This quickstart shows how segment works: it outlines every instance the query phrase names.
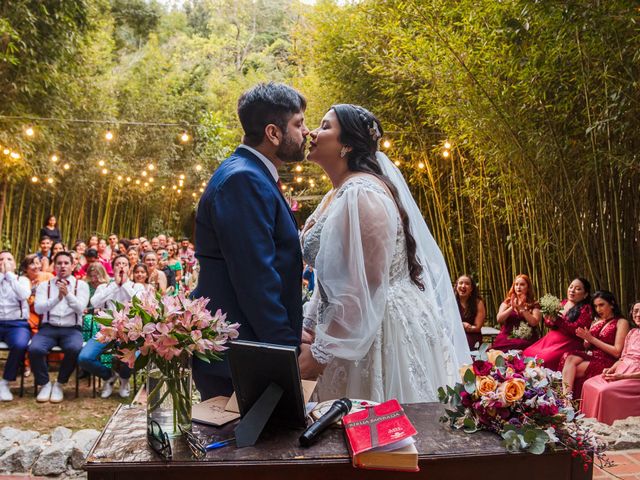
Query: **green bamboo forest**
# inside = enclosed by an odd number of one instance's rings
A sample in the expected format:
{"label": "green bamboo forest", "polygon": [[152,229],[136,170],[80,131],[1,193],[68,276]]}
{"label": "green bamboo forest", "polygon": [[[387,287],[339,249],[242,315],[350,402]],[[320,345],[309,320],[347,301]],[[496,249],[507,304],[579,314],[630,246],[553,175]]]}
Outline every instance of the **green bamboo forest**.
{"label": "green bamboo forest", "polygon": [[[633,0],[495,1],[398,0],[300,3],[294,0],[188,0],[180,3],[137,0],[10,0],[0,3],[0,229],[2,245],[20,256],[35,249],[45,215],[55,213],[66,242],[112,231],[124,237],[167,232],[175,235],[192,234],[194,211],[203,183],[240,141],[241,131],[235,112],[238,95],[259,81],[283,81],[296,87],[308,98],[307,125],[315,129],[327,108],[336,103],[359,103],[376,114],[385,128],[383,149],[401,168],[446,259],[453,279],[464,272],[473,274],[496,307],[518,273],[530,274],[538,296],[548,292],[562,297],[571,278],[585,275],[596,287],[611,289],[625,307],[640,294],[640,8]],[[288,194],[299,202],[298,221],[303,222],[330,186],[319,168],[306,162],[283,173]]]}

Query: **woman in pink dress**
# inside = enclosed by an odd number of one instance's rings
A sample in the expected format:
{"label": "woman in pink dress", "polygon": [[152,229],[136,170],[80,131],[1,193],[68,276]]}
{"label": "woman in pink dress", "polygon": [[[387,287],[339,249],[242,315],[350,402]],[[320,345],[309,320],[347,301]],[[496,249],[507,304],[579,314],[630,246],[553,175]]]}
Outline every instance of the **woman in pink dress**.
{"label": "woman in pink dress", "polygon": [[576,329],[576,335],[584,340],[585,351],[577,351],[566,354],[560,364],[562,373],[564,393],[572,393],[574,398],[580,398],[583,383],[588,379],[600,374],[604,369],[612,366],[620,357],[629,328],[629,322],[624,318],[614,296],[611,292],[602,290],[595,293],[592,299],[592,303],[597,315],[596,320],[589,329],[583,328]]}
{"label": "woman in pink dress", "polygon": [[535,302],[533,288],[528,275],[520,274],[515,279],[505,299],[500,305],[497,320],[501,327],[500,333],[496,337],[491,348],[504,351],[513,350],[523,350],[539,339],[539,331],[538,326],[542,318],[539,305]]}
{"label": "woman in pink dress", "polygon": [[[640,416],[640,369],[640,328],[633,328],[627,335],[620,359],[612,366],[603,370],[602,374],[589,379],[584,383],[582,395],[582,404],[581,409],[587,418],[595,418],[599,421],[611,425],[616,419],[622,419],[632,416]],[[636,301],[630,315],[636,327],[640,324],[640,301]]]}
{"label": "woman in pink dress", "polygon": [[583,350],[583,340],[576,335],[576,328],[587,328],[591,325],[593,318],[592,308],[590,302],[590,295],[591,285],[585,278],[575,278],[568,287],[567,298],[562,303],[563,309],[556,318],[545,318],[545,324],[552,329],[541,339],[523,351],[523,357],[534,357],[544,360],[544,366],[553,370],[558,370],[559,363],[564,354],[568,352]]}

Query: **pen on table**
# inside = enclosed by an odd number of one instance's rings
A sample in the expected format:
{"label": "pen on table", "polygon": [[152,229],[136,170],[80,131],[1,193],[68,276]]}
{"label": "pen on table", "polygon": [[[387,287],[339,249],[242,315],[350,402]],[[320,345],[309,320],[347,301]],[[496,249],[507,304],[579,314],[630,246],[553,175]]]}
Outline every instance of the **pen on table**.
{"label": "pen on table", "polygon": [[205,446],[205,450],[208,451],[216,449],[221,448],[228,445],[233,442],[236,438],[231,438],[224,440],[215,442],[208,444]]}

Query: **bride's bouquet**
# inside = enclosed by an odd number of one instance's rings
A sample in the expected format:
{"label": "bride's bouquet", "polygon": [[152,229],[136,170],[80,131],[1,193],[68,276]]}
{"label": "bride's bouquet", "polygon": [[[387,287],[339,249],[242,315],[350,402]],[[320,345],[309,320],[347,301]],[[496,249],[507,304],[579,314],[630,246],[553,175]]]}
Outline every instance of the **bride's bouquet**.
{"label": "bride's bouquet", "polygon": [[604,453],[604,445],[598,442],[595,436],[578,421],[584,415],[578,415],[569,398],[563,394],[561,373],[543,367],[542,361],[531,358],[522,358],[518,355],[494,350],[487,351],[488,345],[484,344],[479,351],[474,353],[475,360],[473,364],[462,367],[460,371],[462,382],[439,390],[439,400],[449,406],[440,421],[449,423],[452,428],[461,429],[468,433],[484,430],[494,432],[501,436],[503,445],[511,452],[526,451],[535,454],[543,454],[547,448],[564,447],[572,451],[573,456],[580,456],[586,469],[592,461],[592,454],[596,456],[602,465],[609,465]]}
{"label": "bride's bouquet", "polygon": [[539,299],[540,308],[542,313],[545,320],[545,324],[549,327],[553,327],[557,316],[562,309],[561,301],[556,297],[550,294],[546,294]]}

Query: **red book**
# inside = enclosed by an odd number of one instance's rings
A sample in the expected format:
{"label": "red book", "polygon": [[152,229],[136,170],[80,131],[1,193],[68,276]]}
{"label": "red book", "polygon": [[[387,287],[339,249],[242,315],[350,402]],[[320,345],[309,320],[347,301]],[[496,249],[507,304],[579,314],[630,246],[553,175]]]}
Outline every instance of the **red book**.
{"label": "red book", "polygon": [[393,399],[376,406],[345,416],[342,421],[344,425],[347,438],[347,442],[353,458],[353,465],[357,467],[377,469],[411,471],[418,471],[418,454],[413,442],[413,437],[417,432],[407,417],[397,400]]}

